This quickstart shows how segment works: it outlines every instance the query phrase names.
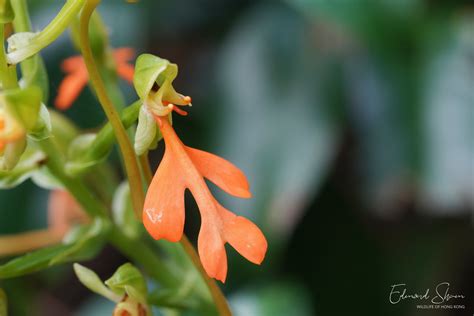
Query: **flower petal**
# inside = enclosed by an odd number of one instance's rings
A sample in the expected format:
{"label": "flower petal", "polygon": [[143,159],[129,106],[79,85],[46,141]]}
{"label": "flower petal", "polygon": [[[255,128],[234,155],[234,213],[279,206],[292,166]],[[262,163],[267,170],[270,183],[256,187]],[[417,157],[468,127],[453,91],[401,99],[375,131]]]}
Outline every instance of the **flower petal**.
{"label": "flower petal", "polygon": [[146,195],[143,212],[143,222],[145,227],[154,239],[159,239],[163,238],[173,242],[179,241],[182,237],[184,226],[184,193],[185,187],[183,175],[179,174],[180,170],[167,149],[158,169],[154,176]]}
{"label": "flower petal", "polygon": [[224,224],[223,233],[225,240],[244,257],[251,262],[255,264],[261,264],[265,256],[268,245],[264,236],[260,229],[251,221],[245,218],[234,214],[219,205],[220,209],[220,214],[223,219]]}
{"label": "flower petal", "polygon": [[117,66],[117,74],[123,79],[129,82],[129,83],[133,83],[134,71],[135,71],[134,66],[130,65],[126,63],[118,63]]}
{"label": "flower petal", "polygon": [[82,56],[78,55],[77,56],[73,56],[66,59],[61,63],[61,69],[65,72],[75,72],[79,70],[80,69],[86,69],[85,63],[84,62]]}
{"label": "flower petal", "polygon": [[130,61],[135,55],[135,51],[133,48],[127,47],[120,47],[122,48],[118,48],[114,49],[113,54],[114,57],[117,62],[122,62]]}
{"label": "flower petal", "polygon": [[235,166],[233,164],[222,158],[204,151],[199,150],[186,146],[185,149],[188,155],[202,176],[206,178],[231,195],[242,198],[250,198],[251,194],[249,191],[249,184],[244,174]]}
{"label": "flower petal", "polygon": [[68,109],[79,95],[88,81],[88,75],[87,71],[81,70],[73,73],[65,77],[61,83],[59,87],[57,96],[55,100],[55,107],[61,110],[65,110]]}
{"label": "flower petal", "polygon": [[201,262],[207,274],[212,277],[224,283],[226,279],[227,271],[227,258],[224,245],[225,243],[222,239],[218,227],[213,219],[201,213],[202,215],[201,226],[198,238],[198,250]]}

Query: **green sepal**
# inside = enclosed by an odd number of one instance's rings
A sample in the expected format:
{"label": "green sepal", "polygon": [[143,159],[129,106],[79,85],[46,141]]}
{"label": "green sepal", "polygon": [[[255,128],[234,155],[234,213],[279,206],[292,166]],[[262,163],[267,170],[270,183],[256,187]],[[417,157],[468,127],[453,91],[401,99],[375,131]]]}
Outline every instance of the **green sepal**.
{"label": "green sepal", "polygon": [[171,64],[169,61],[150,54],[142,54],[137,58],[135,66],[135,72],[133,81],[135,89],[140,98],[143,100],[148,96],[153,87],[154,83],[161,84],[164,80],[164,76],[160,76],[162,73],[175,76],[169,79],[173,81],[177,74],[177,64]]}
{"label": "green sepal", "polygon": [[156,137],[157,131],[157,124],[152,113],[148,110],[146,106],[141,106],[138,119],[138,124],[135,135],[134,147],[136,154],[140,156],[146,152],[150,148],[154,141]]}
{"label": "green sepal", "polygon": [[130,298],[141,303],[146,304],[147,302],[147,288],[145,280],[143,276],[139,270],[130,263],[126,263],[119,267],[112,277],[105,281],[105,284],[115,293],[121,295],[127,294]]}
{"label": "green sepal", "polygon": [[40,107],[41,103],[42,95],[41,89],[35,86],[31,86],[24,89],[15,89],[7,90],[3,93],[6,103],[7,111],[13,115],[18,122],[28,131],[30,131],[35,127],[39,114]]}
{"label": "green sepal", "polygon": [[91,224],[84,227],[86,228],[77,232],[73,239],[67,242],[37,250],[14,259],[0,266],[0,279],[11,278],[36,272],[52,266],[67,262],[83,260],[87,260],[95,256],[105,242],[105,235],[108,231],[109,225],[102,219],[97,219]]}
{"label": "green sepal", "polygon": [[14,12],[11,6],[10,1],[11,0],[0,0],[0,23],[3,24],[9,23],[13,21],[14,19]]}

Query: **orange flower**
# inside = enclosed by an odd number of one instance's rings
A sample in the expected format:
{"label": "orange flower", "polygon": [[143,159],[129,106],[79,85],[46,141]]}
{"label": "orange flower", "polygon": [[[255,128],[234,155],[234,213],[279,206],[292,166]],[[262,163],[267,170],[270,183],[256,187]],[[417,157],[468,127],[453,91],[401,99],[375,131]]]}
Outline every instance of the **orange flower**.
{"label": "orange flower", "polygon": [[[88,82],[89,78],[86,66],[81,56],[75,56],[65,59],[61,66],[62,70],[67,74],[61,83],[58,90],[58,94],[55,100],[55,107],[61,110],[65,110],[69,108]],[[128,61],[134,57],[134,51],[130,48],[118,48],[113,51],[113,57],[116,64],[116,71],[119,76],[130,83],[133,83],[134,66],[129,64]]]}
{"label": "orange flower", "polygon": [[163,238],[173,242],[179,241],[183,235],[184,221],[184,189],[189,189],[197,202],[201,215],[201,227],[198,239],[198,250],[202,264],[208,275],[224,282],[227,274],[227,259],[224,245],[228,242],[232,246],[244,257],[255,264],[259,264],[263,261],[267,248],[267,242],[263,234],[255,224],[248,220],[232,213],[219,204],[212,195],[204,180],[206,178],[228,193],[236,197],[247,198],[251,197],[248,183],[245,176],[239,169],[229,162],[212,154],[185,146],[180,140],[166,118],[155,116],[164,138],[166,147],[164,156],[147,192],[143,213],[143,221],[146,228],[153,238],[158,239]]}

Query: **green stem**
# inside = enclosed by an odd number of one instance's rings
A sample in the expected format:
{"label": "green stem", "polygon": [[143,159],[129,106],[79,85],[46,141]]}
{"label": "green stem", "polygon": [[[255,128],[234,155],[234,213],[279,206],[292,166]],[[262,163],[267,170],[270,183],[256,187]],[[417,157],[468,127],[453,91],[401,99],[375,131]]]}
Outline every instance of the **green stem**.
{"label": "green stem", "polygon": [[141,180],[141,176],[135,153],[125,129],[115,108],[107,94],[106,89],[95,62],[89,40],[89,33],[88,29],[90,17],[101,0],[89,0],[83,8],[80,19],[80,41],[81,51],[87,68],[89,73],[89,78],[106,115],[113,128],[124,161],[127,177],[130,185],[132,202],[135,213],[137,218],[141,218],[141,213],[144,201],[144,194]]}
{"label": "green stem", "polygon": [[197,268],[209,289],[217,308],[219,315],[228,316],[232,315],[228,304],[226,299],[221,290],[218,286],[214,280],[209,277],[204,269],[197,253],[195,249],[186,236],[183,233],[183,237],[180,242],[180,243],[184,250],[188,255],[196,268]]}
{"label": "green stem", "polygon": [[[68,0],[56,16],[41,32],[34,36],[28,44],[8,54],[8,62],[12,64],[16,64],[37,53],[42,49],[50,44],[69,26],[71,22],[77,15],[83,6],[86,0]],[[16,0],[11,2],[18,1]]]}

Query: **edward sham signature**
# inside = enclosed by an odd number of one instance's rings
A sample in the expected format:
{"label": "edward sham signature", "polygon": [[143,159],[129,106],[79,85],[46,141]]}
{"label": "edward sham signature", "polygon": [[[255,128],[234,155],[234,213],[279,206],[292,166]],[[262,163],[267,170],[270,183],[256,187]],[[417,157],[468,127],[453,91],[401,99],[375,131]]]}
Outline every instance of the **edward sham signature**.
{"label": "edward sham signature", "polygon": [[443,282],[436,285],[434,289],[430,288],[418,293],[413,292],[409,292],[406,284],[396,284],[392,285],[390,293],[389,300],[391,304],[396,304],[407,299],[412,300],[429,301],[433,304],[439,305],[440,304],[446,303],[452,299],[464,299],[465,295],[452,293],[450,291],[450,282]]}

